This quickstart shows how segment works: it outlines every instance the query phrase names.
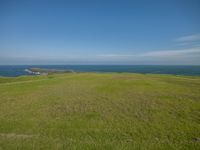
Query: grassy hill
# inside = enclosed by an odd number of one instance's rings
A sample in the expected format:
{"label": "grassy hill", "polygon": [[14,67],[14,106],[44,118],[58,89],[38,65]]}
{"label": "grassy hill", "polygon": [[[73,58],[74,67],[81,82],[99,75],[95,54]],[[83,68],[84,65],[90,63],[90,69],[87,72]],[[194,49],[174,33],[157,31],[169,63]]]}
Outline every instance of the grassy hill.
{"label": "grassy hill", "polygon": [[172,150],[177,149],[181,150],[192,149],[200,149],[200,77],[191,77],[167,75],[150,75],[119,73],[71,73],[67,74],[62,74],[43,76],[25,76],[13,78],[0,77],[0,150],[42,150],[44,149],[49,150],[88,149],[111,149],[115,150],[138,149],[152,150],[161,149]]}

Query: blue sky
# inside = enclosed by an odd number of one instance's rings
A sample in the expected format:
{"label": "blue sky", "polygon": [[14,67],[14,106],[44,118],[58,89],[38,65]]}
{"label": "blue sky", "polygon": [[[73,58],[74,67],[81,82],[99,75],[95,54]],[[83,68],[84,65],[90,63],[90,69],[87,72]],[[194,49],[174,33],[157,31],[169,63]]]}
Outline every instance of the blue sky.
{"label": "blue sky", "polygon": [[200,1],[198,0],[113,0],[20,0],[0,0],[0,65],[15,64],[123,64],[174,65],[200,65]]}

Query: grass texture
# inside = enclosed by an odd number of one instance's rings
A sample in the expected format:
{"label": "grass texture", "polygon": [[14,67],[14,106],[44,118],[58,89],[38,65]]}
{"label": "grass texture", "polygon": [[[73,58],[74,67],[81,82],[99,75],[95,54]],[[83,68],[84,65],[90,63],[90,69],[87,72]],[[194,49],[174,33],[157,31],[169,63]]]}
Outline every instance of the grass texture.
{"label": "grass texture", "polygon": [[24,76],[12,78],[4,77],[0,77],[0,150],[75,150],[79,149],[94,150],[105,150],[103,149],[124,150],[134,149],[143,150],[190,150],[200,149],[200,77],[194,77],[167,75],[120,73],[68,73],[64,74],[57,74],[45,76]]}

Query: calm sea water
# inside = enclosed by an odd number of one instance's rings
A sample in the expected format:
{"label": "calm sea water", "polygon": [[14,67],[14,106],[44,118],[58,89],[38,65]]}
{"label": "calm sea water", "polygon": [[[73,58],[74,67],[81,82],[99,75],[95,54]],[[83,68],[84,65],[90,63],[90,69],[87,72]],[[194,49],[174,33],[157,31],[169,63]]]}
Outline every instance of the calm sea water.
{"label": "calm sea water", "polygon": [[181,75],[200,76],[200,66],[160,66],[140,65],[44,65],[40,66],[36,65],[32,66],[22,65],[24,66],[0,66],[0,76],[8,76],[13,77],[23,75],[27,75],[29,74],[23,70],[34,67],[43,68],[53,69],[72,70],[79,72],[117,72],[121,73],[122,72],[139,73],[143,73],[162,74],[168,74]]}

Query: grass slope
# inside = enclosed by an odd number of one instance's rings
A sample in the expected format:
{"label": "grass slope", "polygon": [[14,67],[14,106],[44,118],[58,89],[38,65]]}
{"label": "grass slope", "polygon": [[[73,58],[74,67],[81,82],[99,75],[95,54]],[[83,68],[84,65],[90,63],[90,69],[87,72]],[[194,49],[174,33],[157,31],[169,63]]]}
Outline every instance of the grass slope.
{"label": "grass slope", "polygon": [[111,149],[115,150],[122,149],[146,149],[150,150],[161,149],[171,150],[178,149],[182,150],[187,149],[200,149],[200,77],[186,77],[166,75],[149,75],[121,73],[79,73],[75,74],[71,74],[66,74],[43,76],[28,76],[13,78],[0,78],[0,150],[34,150],[45,150],[86,149]]}

